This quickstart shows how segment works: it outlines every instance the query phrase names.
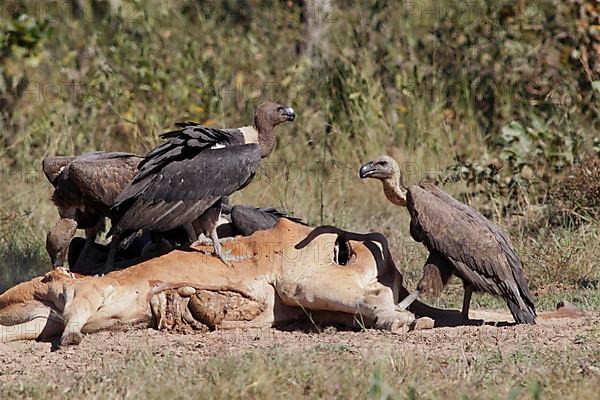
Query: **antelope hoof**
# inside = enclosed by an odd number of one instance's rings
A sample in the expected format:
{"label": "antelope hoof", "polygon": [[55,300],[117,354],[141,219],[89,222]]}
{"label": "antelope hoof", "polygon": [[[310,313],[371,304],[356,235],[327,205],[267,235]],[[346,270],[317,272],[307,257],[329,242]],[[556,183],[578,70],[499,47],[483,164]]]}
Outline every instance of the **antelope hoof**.
{"label": "antelope hoof", "polygon": [[410,331],[417,330],[422,330],[433,329],[435,321],[432,319],[428,317],[423,317],[416,319],[410,326]]}

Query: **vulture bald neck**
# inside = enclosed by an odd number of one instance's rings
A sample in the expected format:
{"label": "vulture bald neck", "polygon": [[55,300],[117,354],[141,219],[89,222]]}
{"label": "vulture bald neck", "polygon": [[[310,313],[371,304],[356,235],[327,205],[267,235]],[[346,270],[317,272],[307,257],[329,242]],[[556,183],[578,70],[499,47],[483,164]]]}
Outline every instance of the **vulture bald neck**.
{"label": "vulture bald neck", "polygon": [[272,152],[276,143],[274,130],[279,124],[296,119],[293,108],[272,102],[266,102],[259,105],[254,112],[253,125],[239,128],[213,128],[191,122],[177,123],[178,129],[161,135],[166,141],[149,152],[140,164],[138,173],[117,199],[111,211],[113,242],[105,267],[107,272],[113,266],[115,253],[120,240],[140,230],[164,233],[184,229],[189,239],[188,244],[196,240],[200,234],[210,236],[217,256],[226,264],[226,256],[222,253],[216,229],[222,207],[222,199],[243,188],[251,182],[262,159]]}
{"label": "vulture bald neck", "polygon": [[516,322],[534,324],[536,315],[533,299],[523,274],[521,262],[505,232],[474,209],[458,201],[434,185],[426,183],[422,183],[408,187],[404,186],[400,168],[394,159],[388,156],[382,156],[363,165],[358,173],[362,179],[373,178],[382,181],[384,194],[390,202],[408,209],[411,218],[410,225],[410,232],[413,239],[424,244],[429,251],[429,256],[423,269],[423,275],[417,286],[417,290],[399,304],[399,308],[405,308],[421,294],[429,292],[435,295],[439,295],[452,275],[459,277],[463,282],[465,292],[463,300],[462,315],[467,321],[471,296],[474,291],[483,291],[504,298]]}
{"label": "vulture bald neck", "polygon": [[273,150],[276,142],[274,133],[275,125],[270,120],[269,115],[269,111],[259,107],[256,111],[254,117],[254,126],[258,133],[256,138],[261,149],[261,158],[267,157]]}

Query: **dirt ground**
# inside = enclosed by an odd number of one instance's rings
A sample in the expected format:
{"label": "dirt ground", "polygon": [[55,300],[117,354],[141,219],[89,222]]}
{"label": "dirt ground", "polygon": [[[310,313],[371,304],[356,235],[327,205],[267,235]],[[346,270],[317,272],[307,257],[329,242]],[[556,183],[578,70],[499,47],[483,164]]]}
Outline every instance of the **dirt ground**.
{"label": "dirt ground", "polygon": [[[357,331],[338,331],[332,327],[321,329],[305,327],[289,330],[266,329],[227,331],[191,334],[174,334],[148,329],[132,330],[125,332],[104,332],[86,335],[81,345],[57,349],[52,343],[32,342],[17,342],[0,345],[0,383],[15,383],[38,379],[43,376],[93,373],[107,363],[114,363],[120,360],[126,363],[131,350],[142,349],[158,357],[167,353],[176,359],[200,361],[223,356],[232,356],[258,350],[275,349],[301,353],[310,349],[331,346],[341,346],[354,358],[376,358],[379,354],[394,353],[420,354],[441,359],[448,355],[491,350],[506,354],[520,348],[535,348],[558,353],[569,352],[573,349],[589,351],[594,360],[600,361],[600,312],[587,312],[585,317],[574,319],[555,319],[543,321],[534,326],[466,326],[399,333],[393,333],[375,330]],[[600,365],[582,364],[581,368],[600,377]]]}

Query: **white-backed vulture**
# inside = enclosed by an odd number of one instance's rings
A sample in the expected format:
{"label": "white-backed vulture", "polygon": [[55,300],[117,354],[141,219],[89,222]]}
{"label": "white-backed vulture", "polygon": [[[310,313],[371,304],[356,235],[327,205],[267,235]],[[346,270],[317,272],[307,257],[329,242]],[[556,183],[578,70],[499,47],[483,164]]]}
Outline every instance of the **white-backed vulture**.
{"label": "white-backed vulture", "polygon": [[271,102],[267,102],[258,106],[254,114],[254,126],[235,129],[217,129],[191,123],[178,124],[181,129],[161,135],[168,140],[148,153],[139,166],[139,172],[119,196],[111,210],[113,240],[106,266],[107,270],[112,267],[117,247],[124,236],[142,230],[165,232],[181,227],[185,228],[191,243],[203,232],[212,239],[215,253],[223,262],[227,263],[219,242],[216,229],[221,209],[221,198],[245,187],[251,181],[262,159],[271,153],[275,145],[274,128],[281,123],[294,120],[295,114],[292,108]]}
{"label": "white-backed vulture", "polygon": [[458,276],[463,282],[465,291],[462,312],[463,318],[468,319],[470,301],[473,290],[486,292],[504,298],[516,322],[534,324],[536,315],[533,299],[522,271],[521,263],[506,233],[474,209],[458,201],[434,185],[426,183],[404,187],[401,170],[395,160],[387,156],[382,156],[363,165],[359,173],[361,178],[375,178],[382,182],[385,196],[393,204],[407,208],[411,217],[410,232],[413,239],[424,244],[430,253],[423,269],[423,276],[411,298],[415,299],[419,294],[429,292],[439,295],[452,275]]}
{"label": "white-backed vulture", "polygon": [[70,241],[78,228],[86,230],[86,245],[82,251],[86,252],[94,241],[98,233],[104,229],[104,221],[115,199],[137,172],[137,167],[142,158],[133,154],[118,152],[95,152],[76,156],[55,156],[45,158],[42,163],[43,170],[47,178],[54,187],[52,199],[57,208],[61,218],[48,233],[46,240],[46,248],[52,262],[53,267],[63,266]]}

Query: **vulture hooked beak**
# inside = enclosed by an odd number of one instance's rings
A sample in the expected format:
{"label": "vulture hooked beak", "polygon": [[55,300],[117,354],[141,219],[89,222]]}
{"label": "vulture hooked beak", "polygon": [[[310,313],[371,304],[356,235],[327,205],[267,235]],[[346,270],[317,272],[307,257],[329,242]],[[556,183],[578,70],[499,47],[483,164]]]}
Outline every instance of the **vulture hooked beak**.
{"label": "vulture hooked beak", "polygon": [[294,121],[296,115],[294,110],[290,107],[284,107],[281,113],[286,119],[288,121]]}
{"label": "vulture hooked beak", "polygon": [[363,179],[367,178],[371,175],[377,171],[377,168],[372,161],[369,162],[361,166],[359,173],[360,178]]}

